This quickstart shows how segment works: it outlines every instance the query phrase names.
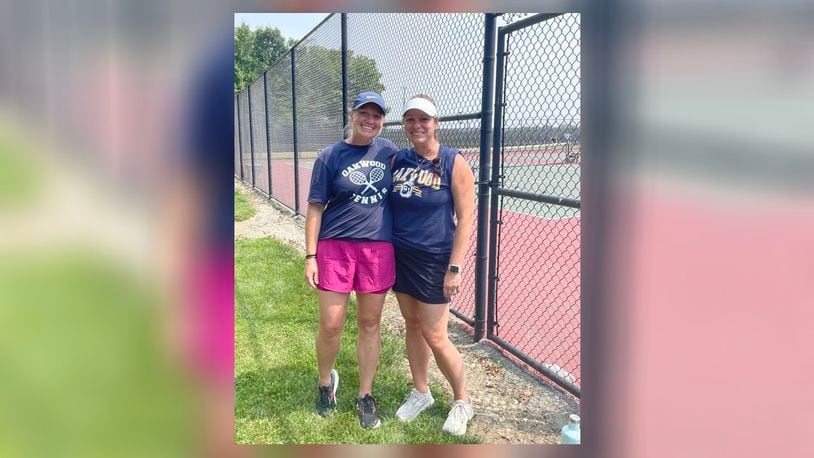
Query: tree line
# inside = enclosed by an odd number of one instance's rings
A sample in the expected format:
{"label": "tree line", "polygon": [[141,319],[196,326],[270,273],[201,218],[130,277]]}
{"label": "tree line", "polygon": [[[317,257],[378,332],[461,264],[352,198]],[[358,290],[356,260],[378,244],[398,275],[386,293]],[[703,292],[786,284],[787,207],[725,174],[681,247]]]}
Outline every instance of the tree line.
{"label": "tree line", "polygon": [[[291,38],[285,39],[277,28],[265,27],[252,31],[246,24],[235,28],[235,43],[234,56],[235,92],[241,92],[269,70],[267,84],[270,112],[274,115],[269,123],[284,126],[291,125],[291,76],[290,61],[278,63],[297,42]],[[337,114],[341,125],[342,109],[346,105],[342,100],[341,52],[338,39],[335,49],[311,44],[306,41],[298,44],[295,50],[296,70],[296,93],[298,110],[307,114],[303,128],[335,122]],[[381,94],[385,89],[381,81],[381,74],[374,59],[348,51],[348,98],[362,91],[374,91]],[[298,123],[304,117],[298,116]]]}
{"label": "tree line", "polygon": [[237,94],[258,78],[262,76],[263,72],[284,55],[297,41],[291,38],[285,39],[277,28],[263,27],[253,31],[245,24],[235,27],[234,38],[234,90]]}

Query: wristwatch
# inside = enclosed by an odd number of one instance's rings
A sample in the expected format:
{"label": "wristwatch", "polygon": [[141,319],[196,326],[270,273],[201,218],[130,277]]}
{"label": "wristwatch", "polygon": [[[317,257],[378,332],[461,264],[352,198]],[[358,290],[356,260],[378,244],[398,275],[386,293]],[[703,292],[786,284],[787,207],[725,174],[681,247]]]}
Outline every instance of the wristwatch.
{"label": "wristwatch", "polygon": [[447,270],[448,272],[455,273],[459,273],[461,269],[461,266],[456,264],[449,264]]}

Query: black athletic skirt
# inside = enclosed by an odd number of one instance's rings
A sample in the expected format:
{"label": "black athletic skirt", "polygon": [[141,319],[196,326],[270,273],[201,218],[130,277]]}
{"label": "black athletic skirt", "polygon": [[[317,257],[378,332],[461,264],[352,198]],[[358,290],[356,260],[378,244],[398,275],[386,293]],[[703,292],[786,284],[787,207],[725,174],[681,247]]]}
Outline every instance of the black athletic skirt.
{"label": "black athletic skirt", "polygon": [[442,304],[450,302],[450,299],[443,294],[443,283],[450,257],[450,253],[434,253],[395,246],[396,282],[392,289],[396,292],[407,294],[422,302],[434,304]]}

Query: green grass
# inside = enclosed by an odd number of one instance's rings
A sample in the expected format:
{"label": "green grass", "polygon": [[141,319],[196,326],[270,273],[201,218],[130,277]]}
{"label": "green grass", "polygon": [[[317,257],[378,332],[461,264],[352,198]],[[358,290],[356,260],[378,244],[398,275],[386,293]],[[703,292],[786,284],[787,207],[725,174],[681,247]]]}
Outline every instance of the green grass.
{"label": "green grass", "polygon": [[406,360],[403,341],[383,331],[379,369],[373,385],[383,425],[376,430],[364,430],[359,425],[355,410],[358,379],[355,345],[357,332],[355,306],[353,301],[348,307],[340,352],[335,366],[340,375],[337,412],[326,419],[314,413],[317,375],[314,341],[318,323],[316,294],[303,282],[303,258],[290,247],[270,238],[252,240],[236,240],[235,245],[235,374],[236,378],[235,425],[236,442],[245,444],[280,443],[292,444],[351,443],[355,444],[374,443],[479,443],[480,439],[474,436],[452,437],[440,431],[451,404],[438,386],[431,386],[437,403],[410,424],[404,424],[394,417],[395,411],[411,387],[409,372],[401,368],[401,362]]}
{"label": "green grass", "polygon": [[33,161],[25,156],[31,153],[18,141],[13,140],[0,132],[0,207],[18,207],[30,201],[35,195],[36,188],[40,179]]}
{"label": "green grass", "polygon": [[0,378],[0,456],[177,456],[190,448],[190,405],[188,391],[178,373],[168,362],[158,338],[155,302],[157,297],[150,287],[100,257],[81,252],[21,253],[9,256],[0,265],[0,358],[3,374]]}
{"label": "green grass", "polygon": [[235,221],[243,221],[248,219],[254,216],[256,212],[247,199],[241,192],[235,190],[234,195],[234,209],[235,207],[234,217]]}

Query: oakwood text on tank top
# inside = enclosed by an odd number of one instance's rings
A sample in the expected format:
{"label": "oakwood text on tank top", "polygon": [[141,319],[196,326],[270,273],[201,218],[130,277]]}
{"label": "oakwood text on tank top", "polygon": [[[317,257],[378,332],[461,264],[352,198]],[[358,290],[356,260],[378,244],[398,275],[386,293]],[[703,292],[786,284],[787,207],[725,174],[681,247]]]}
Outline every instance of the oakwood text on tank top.
{"label": "oakwood text on tank top", "polygon": [[433,170],[426,170],[415,167],[401,167],[395,171],[393,175],[394,191],[399,193],[403,197],[408,197],[412,196],[421,197],[422,192],[419,186],[428,187],[435,190],[439,190],[441,186],[441,177]]}

